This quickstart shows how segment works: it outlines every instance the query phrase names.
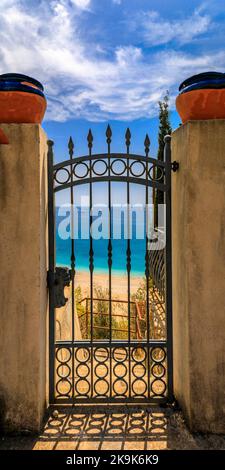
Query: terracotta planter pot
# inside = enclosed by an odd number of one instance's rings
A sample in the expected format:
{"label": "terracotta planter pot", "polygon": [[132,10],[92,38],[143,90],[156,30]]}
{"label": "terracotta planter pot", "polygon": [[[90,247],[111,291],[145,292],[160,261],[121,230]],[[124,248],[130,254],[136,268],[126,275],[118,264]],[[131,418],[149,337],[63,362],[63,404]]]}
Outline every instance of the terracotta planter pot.
{"label": "terracotta planter pot", "polygon": [[225,119],[225,74],[213,72],[210,72],[201,74],[191,77],[182,83],[179,88],[180,92],[176,100],[176,107],[183,123],[187,122],[189,120]]}
{"label": "terracotta planter pot", "polygon": [[43,87],[41,83],[30,77],[19,74],[5,74],[0,76],[0,123],[36,123],[40,124],[42,121],[46,110],[47,104],[43,91]]}

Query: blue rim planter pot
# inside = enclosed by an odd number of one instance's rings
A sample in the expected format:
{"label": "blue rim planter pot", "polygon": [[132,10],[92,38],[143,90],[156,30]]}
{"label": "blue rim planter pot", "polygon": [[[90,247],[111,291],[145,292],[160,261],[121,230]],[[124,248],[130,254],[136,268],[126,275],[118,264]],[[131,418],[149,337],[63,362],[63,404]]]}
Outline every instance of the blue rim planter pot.
{"label": "blue rim planter pot", "polygon": [[180,93],[176,100],[176,107],[183,124],[189,120],[225,119],[225,74],[217,72],[205,72],[191,77],[182,82],[179,88]]}
{"label": "blue rim planter pot", "polygon": [[40,124],[43,120],[47,105],[43,87],[41,83],[33,78],[20,74],[13,74],[6,74],[0,75],[0,123],[33,123]]}

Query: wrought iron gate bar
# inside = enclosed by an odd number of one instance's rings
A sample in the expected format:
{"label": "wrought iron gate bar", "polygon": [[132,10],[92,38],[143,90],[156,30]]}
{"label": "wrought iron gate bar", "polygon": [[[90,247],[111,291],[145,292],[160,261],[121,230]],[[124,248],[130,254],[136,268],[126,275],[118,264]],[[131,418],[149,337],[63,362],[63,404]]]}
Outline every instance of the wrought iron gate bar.
{"label": "wrought iron gate bar", "polygon": [[[150,340],[148,344],[147,340],[137,341],[131,340],[130,342],[130,346],[133,347],[140,347],[140,348],[144,347],[155,348],[160,347],[164,348],[167,347],[167,341],[165,340]],[[76,341],[75,343],[71,343],[71,341],[63,341],[57,340],[54,344],[55,349],[56,348],[61,347],[69,348],[69,347],[73,348],[78,347],[80,348],[89,346],[90,348],[90,341],[88,340],[84,341],[86,340],[81,341],[77,340]],[[102,340],[102,341],[97,340],[93,342],[93,347],[103,347],[107,345],[107,347],[111,348],[120,347],[128,347],[128,341],[114,340],[110,343],[106,340]]]}
{"label": "wrought iron gate bar", "polygon": [[[131,313],[130,306],[131,308],[130,299],[130,281],[131,263],[131,259],[130,236],[130,213],[129,209],[130,203],[130,188],[129,181],[130,157],[129,152],[130,154],[130,148],[131,134],[129,128],[128,128],[125,135],[127,152],[127,209],[128,207],[127,214],[127,249],[126,253],[127,259],[126,267],[127,267],[128,301],[128,342],[130,345],[131,335]],[[131,368],[130,347],[129,349],[128,365],[129,373],[129,397],[130,399],[131,383]]]}
{"label": "wrought iron gate bar", "polygon": [[[172,315],[171,292],[171,219],[170,205],[171,171],[170,139],[166,138],[164,162],[149,157],[150,140],[147,134],[144,143],[145,155],[130,154],[131,134],[128,128],[125,133],[126,153],[111,153],[112,130],[108,125],[106,132],[107,153],[92,154],[93,136],[90,129],[87,138],[89,154],[81,157],[74,157],[74,145],[71,137],[68,144],[69,159],[54,165],[52,148],[53,142],[49,141],[48,158],[49,232],[49,279],[53,281],[49,283],[50,318],[49,323],[50,350],[49,354],[50,370],[50,403],[72,404],[81,403],[109,403],[113,401],[131,403],[164,403],[172,399]],[[94,296],[94,246],[91,230],[89,240],[89,257],[90,295],[78,302],[75,298],[76,264],[76,244],[72,236],[71,241],[71,309],[72,323],[71,340],[62,340],[55,337],[55,322],[60,323],[54,312],[56,287],[54,281],[57,268],[55,264],[55,240],[54,193],[70,188],[70,203],[74,204],[74,188],[79,185],[89,185],[89,225],[92,226],[93,186],[97,181],[107,183],[108,199],[108,245],[107,250],[108,272],[108,295],[102,302],[108,302],[107,314],[103,309],[102,318],[108,319],[102,325],[96,326],[96,319],[99,313],[95,311],[96,294]],[[130,235],[130,215],[128,210],[127,224],[126,259],[127,285],[127,301],[120,301],[128,305],[126,316],[126,339],[114,339],[116,333],[125,331],[113,320],[118,316],[125,317],[115,310],[116,300],[112,298],[112,272],[113,264],[112,223],[112,183],[117,181],[126,183],[126,201],[129,208],[130,201],[130,184],[145,185],[145,202],[146,206],[145,217],[146,230],[145,249],[145,283],[146,287],[144,304],[131,298],[131,263],[132,259]],[[163,256],[149,256],[149,217],[147,209],[150,195],[149,188],[154,188],[163,192],[166,204],[166,247],[164,251],[166,263]],[[82,333],[81,324],[86,325],[86,333],[81,335],[78,341],[76,332],[77,320]],[[156,333],[152,324],[156,317],[156,308],[159,309],[157,327],[162,334]],[[76,302],[80,304],[82,309],[86,308],[85,313],[81,310],[79,315],[76,309]],[[73,209],[71,215],[71,233],[74,231]],[[103,171],[96,170],[98,162],[103,163]],[[95,333],[104,330],[104,340]],[[164,287],[164,282],[161,273],[165,276],[165,296],[161,292]],[[118,162],[122,164],[122,171],[118,169]],[[153,287],[150,283],[150,276],[155,283]],[[160,305],[165,301],[166,308]],[[165,330],[165,314],[166,318],[166,337]],[[153,280],[156,275],[157,283]]]}
{"label": "wrought iron gate bar", "polygon": [[[173,365],[172,342],[172,277],[172,253],[171,230],[171,191],[167,191],[165,194],[166,210],[166,251],[165,249],[166,257],[166,287],[165,291],[166,315],[167,338],[168,346],[168,353],[167,351],[168,359],[168,401],[173,402]],[[171,188],[171,136],[167,135],[164,139],[165,146],[164,147],[164,160],[166,164],[165,175],[166,180]]]}
{"label": "wrought iron gate bar", "polygon": [[[149,164],[156,165],[159,167],[165,168],[166,167],[166,163],[165,162],[149,156],[147,158],[143,155],[131,154],[129,154],[129,158],[130,160],[141,161],[145,163],[147,161]],[[86,155],[73,158],[71,162],[73,165],[79,162],[94,161],[98,159],[99,159],[103,160],[108,158],[108,153],[100,153],[98,154]],[[128,157],[127,153],[111,153],[111,159],[127,159]],[[70,159],[68,159],[54,165],[54,170],[57,170],[63,167],[70,165]]]}
{"label": "wrought iron gate bar", "polygon": [[[84,184],[89,184],[92,180],[93,184],[95,182],[104,182],[108,181],[115,182],[122,182],[126,183],[127,182],[146,186],[146,180],[142,180],[139,178],[129,177],[129,179],[126,178],[128,177],[120,176],[98,176],[100,177],[95,177],[83,179],[79,179],[73,182],[73,186],[78,186]],[[165,191],[170,189],[170,188],[167,183],[166,185],[165,185],[158,182],[150,181],[148,181],[148,187],[154,187],[162,191]],[[54,191],[56,192],[60,191],[64,189],[68,189],[71,187],[71,183],[65,183],[59,185],[55,187]]]}
{"label": "wrought iron gate bar", "polygon": [[[147,343],[149,343],[150,337],[150,326],[149,303],[149,249],[148,245],[149,241],[149,229],[148,206],[149,202],[148,181],[148,163],[147,161],[150,149],[150,140],[148,135],[147,133],[144,143],[145,147],[146,161],[146,188],[145,213],[146,235],[146,244],[145,265],[146,287],[146,307],[147,329]],[[148,397],[150,400],[150,371],[149,354],[147,359],[148,379]]]}
{"label": "wrought iron gate bar", "polygon": [[[90,330],[91,344],[93,341],[93,279],[94,261],[93,240],[91,230],[90,231],[90,240],[89,259],[90,281],[90,305],[91,315]],[[90,202],[89,203],[89,225],[91,228],[93,219],[92,216],[93,195],[92,192],[92,170],[91,159],[92,155],[93,137],[91,130],[90,128],[89,131],[87,138],[89,151],[90,163],[89,170],[90,174],[89,191]],[[93,395],[93,354],[91,354],[91,392]]]}
{"label": "wrought iron gate bar", "polygon": [[[108,259],[109,281],[109,343],[113,342],[112,341],[112,305],[111,301],[112,295],[112,240],[111,242],[112,234],[111,208],[111,164],[110,158],[111,156],[111,142],[112,132],[110,127],[108,124],[106,132],[106,140],[108,147],[108,202],[108,206],[109,228],[108,255]],[[109,359],[109,386],[110,396],[111,398],[112,382],[112,361],[111,352],[110,350]]]}
{"label": "wrought iron gate bar", "polygon": [[[90,179],[94,181],[125,181],[146,185],[146,181],[149,186],[153,186],[153,181],[157,187],[163,191],[167,189],[161,178],[162,175],[165,171],[165,166],[163,162],[148,157],[140,156],[139,157],[125,153],[121,154],[110,154],[110,161],[107,154],[97,154],[94,156],[90,154],[88,157],[83,157],[83,161],[79,158],[68,160],[63,163],[58,164],[54,166],[55,191],[69,188],[71,184],[71,178],[70,171],[73,171],[73,184],[76,185],[83,184],[83,182],[90,183]],[[96,171],[95,166],[98,162],[102,162],[105,166],[104,170],[100,173]],[[114,166],[118,161],[123,163],[123,169],[121,172],[115,171]],[[137,164],[141,165],[143,171],[135,172],[135,165]],[[79,167],[83,170],[83,174],[79,175],[77,171]],[[146,176],[146,167],[148,164],[148,179]],[[159,171],[154,171],[156,167]],[[157,176],[160,170],[159,178]],[[90,172],[93,174],[90,176]]]}
{"label": "wrought iron gate bar", "polygon": [[[75,270],[75,255],[74,238],[73,233],[74,235],[74,218],[73,209],[70,213],[71,223],[71,231],[72,235],[71,242],[71,270],[72,292],[71,300],[72,312],[72,341],[74,344],[75,338],[75,290],[74,286]],[[73,158],[74,148],[74,144],[72,139],[71,136],[68,143],[68,147],[70,158],[70,175],[71,181],[70,194],[70,198],[71,206],[72,208],[74,203],[73,190],[73,167],[71,162]],[[74,382],[74,356],[72,356],[72,382]],[[72,387],[72,399],[74,399],[74,390]]]}

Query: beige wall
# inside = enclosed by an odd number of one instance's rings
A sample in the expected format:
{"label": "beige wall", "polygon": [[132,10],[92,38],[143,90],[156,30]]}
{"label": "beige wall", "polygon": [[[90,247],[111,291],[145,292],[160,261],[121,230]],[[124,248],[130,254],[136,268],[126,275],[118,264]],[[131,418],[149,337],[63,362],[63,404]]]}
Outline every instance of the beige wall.
{"label": "beige wall", "polygon": [[1,126],[10,140],[10,145],[0,145],[0,214],[1,218],[0,227],[0,322],[0,407],[2,424],[6,430],[15,430],[28,429],[37,432],[40,428],[46,401],[46,323],[47,309],[46,268],[47,252],[46,246],[47,204],[47,158],[46,135],[40,126],[29,124],[6,124]]}
{"label": "beige wall", "polygon": [[172,159],[179,161],[180,170],[172,175],[172,239],[173,261],[173,330],[174,352],[174,383],[175,395],[184,410],[190,426],[193,430],[215,432],[225,432],[225,120],[201,121],[189,122],[175,131],[172,136]]}

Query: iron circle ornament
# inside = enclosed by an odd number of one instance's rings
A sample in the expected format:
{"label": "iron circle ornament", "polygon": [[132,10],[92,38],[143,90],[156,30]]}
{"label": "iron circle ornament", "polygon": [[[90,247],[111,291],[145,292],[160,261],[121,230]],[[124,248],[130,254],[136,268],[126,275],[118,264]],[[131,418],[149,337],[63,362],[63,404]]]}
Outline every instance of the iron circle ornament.
{"label": "iron circle ornament", "polygon": [[[108,360],[109,356],[109,351],[108,349],[104,347],[105,348],[96,348],[94,351],[93,356],[94,354],[94,359],[95,359],[97,363],[102,364],[103,364]],[[106,352],[106,357],[102,356],[97,356],[97,351],[99,354],[99,352],[101,353]]]}
{"label": "iron circle ornament", "polygon": [[76,371],[77,375],[81,378],[85,378],[83,379],[87,378],[90,373],[90,368],[88,364],[86,363],[79,363],[76,368]]}
{"label": "iron circle ornament", "polygon": [[[112,353],[112,357],[115,362],[119,363],[127,360],[128,356],[128,350],[124,347],[117,347],[113,349]],[[116,354],[118,354],[122,357],[117,357]],[[124,356],[123,354],[124,352]]]}
{"label": "iron circle ornament", "polygon": [[124,379],[124,378],[127,374],[128,370],[126,365],[122,363],[116,363],[113,368],[114,375],[119,379]]}
{"label": "iron circle ornament", "polygon": [[[146,166],[145,166],[144,162],[136,160],[131,163],[129,168],[130,170],[131,175],[134,177],[142,177],[144,174],[146,170]],[[136,171],[135,173],[135,164],[143,169],[140,171]]]}
{"label": "iron circle ornament", "polygon": [[[73,173],[76,178],[81,179],[86,178],[89,172],[89,166],[84,162],[77,162],[76,164],[75,162],[73,169]],[[79,169],[83,168],[84,170],[83,174],[79,174]]]}
{"label": "iron circle ornament", "polygon": [[[61,379],[66,379],[70,376],[71,372],[71,367],[66,363],[60,363],[57,368],[56,370],[57,376]],[[62,368],[62,372],[61,370]]]}
{"label": "iron circle ornament", "polygon": [[[93,162],[92,167],[91,167],[94,174],[94,175],[99,176],[104,176],[106,173],[108,169],[108,165],[106,161],[102,159],[98,159]],[[98,165],[101,165],[105,168],[101,170],[103,171],[96,170],[96,168]]]}
{"label": "iron circle ornament", "polygon": [[[147,355],[146,350],[142,347],[137,346],[135,347],[134,347],[131,354],[132,358],[136,364],[142,364],[146,359]],[[136,353],[136,358],[135,356]]]}
{"label": "iron circle ornament", "polygon": [[[86,380],[86,378],[79,378],[76,382],[75,380],[74,387],[75,391],[79,397],[88,397],[88,395],[90,391],[91,386],[90,381]],[[82,388],[82,385],[86,387],[86,391],[79,390],[79,388]]]}
{"label": "iron circle ornament", "polygon": [[[135,396],[140,396],[145,397],[145,396],[147,389],[147,385],[146,381],[141,378],[136,378],[132,383],[132,392],[133,392]],[[142,389],[140,392],[139,394],[138,391],[139,387],[143,387],[143,391]]]}
{"label": "iron circle ornament", "polygon": [[164,396],[164,395],[166,391],[167,386],[164,380],[155,378],[152,382],[151,385],[151,390],[154,395],[160,396]]}
{"label": "iron circle ornament", "polygon": [[[94,386],[94,392],[95,392],[97,397],[106,397],[109,391],[109,382],[104,379],[100,378],[99,378],[95,381]],[[100,391],[97,390],[97,387],[100,387]],[[103,388],[105,385],[105,391]],[[101,393],[102,392],[104,393]]]}
{"label": "iron circle ornament", "polygon": [[[56,384],[56,390],[59,396],[62,397],[66,397],[70,396],[70,394],[72,390],[72,383],[67,379],[69,378],[61,378]],[[60,386],[62,386],[63,390],[60,390]],[[68,388],[68,390],[64,390],[67,386]]]}
{"label": "iron circle ornament", "polygon": [[166,370],[163,364],[159,363],[155,363],[152,367],[151,370],[152,374],[155,378],[159,379],[163,377],[165,377],[166,373]]}
{"label": "iron circle ornament", "polygon": [[[54,179],[59,185],[66,184],[70,181],[71,177],[70,172],[67,168],[63,167],[58,169],[57,169],[54,174]],[[63,177],[63,174],[65,174],[65,177]]]}
{"label": "iron circle ornament", "polygon": [[[126,170],[127,169],[127,165],[124,160],[118,158],[113,161],[112,162],[110,166],[111,172],[116,176],[122,176]],[[123,165],[122,166],[122,168],[119,172],[118,169],[116,172],[114,167],[118,165],[119,164]]]}
{"label": "iron circle ornament", "polygon": [[[117,378],[113,383],[112,388],[113,386],[113,390],[117,398],[118,397],[126,397],[126,396],[128,389],[128,383],[122,378]],[[119,388],[124,386],[124,389],[121,394],[120,392],[119,394],[120,390],[118,392],[116,389],[117,385]]]}
{"label": "iron circle ornament", "polygon": [[132,367],[132,372],[135,378],[139,378],[142,379],[146,374],[146,368],[144,364],[140,363],[135,363]]}
{"label": "iron circle ornament", "polygon": [[153,347],[150,352],[150,356],[153,362],[158,363],[162,363],[166,358],[166,352],[163,348],[159,347]]}
{"label": "iron circle ornament", "polygon": [[[109,372],[109,368],[107,364],[105,363],[97,363],[94,369],[95,374],[98,379],[105,379],[107,376]],[[98,371],[99,369],[100,373]],[[105,367],[105,372],[104,370]]]}
{"label": "iron circle ornament", "polygon": [[149,168],[148,175],[150,180],[154,182],[163,182],[164,174],[164,168],[160,166],[154,164]]}
{"label": "iron circle ornament", "polygon": [[[64,364],[68,365],[67,363],[69,362],[72,356],[72,350],[69,348],[61,347],[56,350],[56,357],[57,361],[61,364],[59,365],[64,365]],[[59,352],[63,353],[67,353],[68,355],[68,356],[62,359],[61,357],[61,360],[58,356]]]}
{"label": "iron circle ornament", "polygon": [[[75,349],[75,358],[79,364],[83,364],[87,363],[90,358],[90,350],[86,347],[81,347],[83,348],[79,348]],[[81,358],[78,357],[78,354],[81,353]]]}

